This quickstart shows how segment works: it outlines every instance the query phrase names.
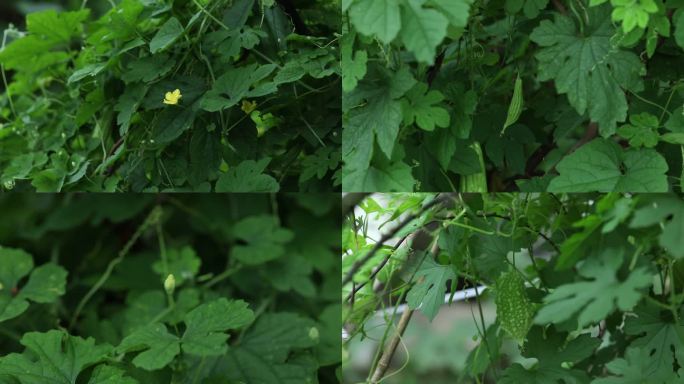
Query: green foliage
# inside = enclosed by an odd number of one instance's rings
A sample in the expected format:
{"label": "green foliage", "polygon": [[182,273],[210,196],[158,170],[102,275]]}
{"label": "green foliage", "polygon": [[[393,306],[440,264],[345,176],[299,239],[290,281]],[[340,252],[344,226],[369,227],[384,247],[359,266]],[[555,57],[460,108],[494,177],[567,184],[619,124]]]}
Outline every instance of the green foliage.
{"label": "green foliage", "polygon": [[642,290],[652,285],[652,276],[645,269],[635,269],[625,281],[619,281],[616,275],[622,264],[625,256],[612,249],[604,249],[598,257],[587,260],[578,271],[579,275],[591,280],[562,285],[544,298],[545,306],[540,309],[535,319],[536,324],[559,323],[567,320],[580,311],[577,321],[579,327],[584,327],[605,318],[616,309],[623,311],[632,310],[642,296]]}
{"label": "green foliage", "polygon": [[[60,296],[64,294],[67,274],[63,268],[52,263],[48,263],[34,269],[33,258],[24,250],[0,247],[0,322],[19,316],[29,308],[29,300],[38,303],[51,303],[56,301]],[[28,280],[21,288],[18,283],[29,274]]]}
{"label": "green foliage", "polygon": [[410,307],[414,309],[419,308],[431,321],[435,317],[444,300],[444,292],[443,288],[448,281],[454,280],[456,276],[453,270],[448,266],[437,264],[432,258],[426,258],[416,272],[417,283],[409,292],[406,298]]}
{"label": "green foliage", "polygon": [[[343,3],[342,69],[343,87],[343,190],[372,192],[439,191],[556,191],[579,192],[604,191],[649,192],[679,190],[682,171],[681,147],[684,139],[672,133],[684,131],[679,113],[684,102],[684,73],[678,65],[684,54],[684,17],[680,1],[642,0],[583,0],[566,3],[543,0],[507,0],[496,3],[488,2],[421,0],[350,0]],[[576,158],[586,145],[593,151],[610,152],[616,143],[625,155],[590,155],[591,162],[582,164]],[[472,151],[475,146],[483,148],[483,169],[475,173]],[[470,190],[469,175],[482,173],[488,186]],[[636,157],[647,159],[641,164],[633,164]]]}
{"label": "green foliage", "polygon": [[[8,28],[0,52],[0,64],[3,74],[4,93],[0,99],[0,177],[4,188],[53,192],[76,190],[96,192],[217,191],[266,192],[282,190],[330,191],[340,188],[339,163],[316,163],[322,149],[330,150],[333,157],[340,157],[340,68],[335,41],[340,22],[337,2],[328,0],[306,0],[289,10],[276,3],[251,0],[175,1],[111,0],[104,11],[91,12],[89,8],[59,12],[52,9],[26,15],[26,32]],[[165,93],[179,89],[180,99],[165,103]]]}
{"label": "green foliage", "polygon": [[552,180],[548,187],[549,191],[556,192],[573,192],[594,191],[607,192],[616,191],[655,192],[666,192],[668,187],[665,173],[668,169],[667,162],[659,153],[651,149],[636,149],[632,148],[625,151],[615,142],[599,138],[583,146],[575,152],[562,159],[556,167],[560,175]]}
{"label": "green foliage", "polygon": [[601,135],[605,137],[612,135],[615,131],[616,122],[625,120],[628,107],[626,98],[621,88],[640,90],[641,86],[639,75],[644,71],[637,55],[628,51],[618,50],[612,53],[611,39],[614,32],[606,7],[592,8],[588,15],[591,24],[584,26],[585,32],[581,31],[570,17],[558,15],[553,22],[544,19],[529,38],[535,43],[542,47],[536,55],[539,65],[539,80],[553,80],[558,93],[567,95],[568,101],[581,116],[586,112],[591,120],[598,123]]}
{"label": "green foliage", "polygon": [[[376,244],[380,236],[366,229],[379,227],[386,233],[399,222],[395,218],[417,213],[436,195],[430,194],[390,194],[375,201],[372,195],[360,203],[353,218],[350,214],[343,228],[343,279],[374,247],[379,249],[343,288],[343,321],[351,337],[344,345],[349,354],[355,353],[375,335],[381,335],[380,344],[391,347],[401,310],[417,310],[435,323],[426,338],[442,336],[443,319],[467,317],[472,320],[473,345],[470,338],[463,340],[458,353],[469,353],[465,366],[445,373],[449,381],[553,384],[564,383],[681,383],[684,378],[682,367],[684,360],[684,269],[681,240],[684,199],[678,194],[524,194],[441,194],[447,203],[429,208],[419,216],[428,220],[409,223],[381,245]],[[410,356],[419,353],[408,331],[426,320],[414,312],[402,341]],[[382,376],[389,382],[410,382],[410,374],[393,371]],[[346,364],[343,371],[358,376],[358,367]],[[395,356],[391,363],[397,367],[404,362]],[[379,364],[371,362],[371,374]]]}
{"label": "green foliage", "polygon": [[[5,219],[0,224],[0,243],[13,246],[0,248],[0,320],[3,336],[0,340],[0,382],[9,384],[50,383],[128,384],[211,383],[335,383],[340,362],[340,331],[339,283],[334,283],[340,272],[334,253],[339,252],[339,199],[336,194],[277,195],[260,194],[175,196],[171,195],[148,196],[81,194],[48,195],[7,194],[0,197],[0,209]],[[268,234],[268,241],[258,242]]]}

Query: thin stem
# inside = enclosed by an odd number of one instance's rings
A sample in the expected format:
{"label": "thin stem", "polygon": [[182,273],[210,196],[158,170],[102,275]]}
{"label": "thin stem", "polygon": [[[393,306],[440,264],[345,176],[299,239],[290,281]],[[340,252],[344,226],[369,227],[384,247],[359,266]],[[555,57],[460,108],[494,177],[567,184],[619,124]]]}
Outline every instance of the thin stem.
{"label": "thin stem", "polygon": [[164,278],[166,278],[169,274],[168,260],[166,251],[166,247],[163,232],[162,226],[160,221],[157,221],[156,226],[156,230],[159,244],[161,261],[162,261],[162,266],[164,273]]}
{"label": "thin stem", "polygon": [[393,229],[386,233],[376,242],[371,250],[362,258],[354,263],[345,276],[342,281],[342,286],[344,286],[351,281],[356,272],[362,268],[374,255],[378,251],[383,247],[384,243],[390,239],[403,228],[409,224],[410,222],[419,217],[430,209],[446,202],[451,196],[451,194],[447,194],[436,198],[426,204],[417,212],[409,215]]}
{"label": "thin stem", "polygon": [[385,257],[381,263],[379,264],[366,281],[358,285],[354,286],[352,290],[349,294],[345,299],[345,301],[349,301],[358,291],[370,282],[374,280],[377,275],[383,268],[388,262],[404,241],[408,236],[408,234],[398,241],[391,253]]}
{"label": "thin stem", "polygon": [[659,127],[661,122],[664,117],[666,111],[669,106],[675,92],[681,84],[676,84],[678,85],[673,86],[672,90],[663,109],[660,116],[659,115],[658,123]]}
{"label": "thin stem", "polygon": [[476,232],[487,235],[494,235],[497,233],[493,231],[487,231],[477,227],[472,226],[456,221],[452,221],[448,224],[452,225],[466,229],[473,230],[471,231]]}
{"label": "thin stem", "polygon": [[233,267],[228,268],[223,272],[205,283],[204,286],[207,289],[219,283],[228,278],[237,272],[241,270],[242,266],[238,265]]}
{"label": "thin stem", "polygon": [[648,100],[640,96],[634,92],[628,89],[627,90],[627,91],[641,101],[652,106],[653,106],[662,110],[662,113],[665,113],[670,114],[670,113],[667,109],[656,103]]}
{"label": "thin stem", "polygon": [[[393,337],[385,348],[383,348],[382,354],[376,364],[369,382],[373,384],[379,383],[385,375],[404,333],[413,314],[414,310],[410,308],[403,312],[397,324],[395,333]],[[437,237],[434,238],[430,248],[430,253],[435,259],[439,252],[439,248],[437,244]],[[415,271],[414,274],[411,280],[415,277]],[[425,259],[424,255],[423,262]]]}
{"label": "thin stem", "polygon": [[381,380],[387,371],[390,363],[403,334],[406,329],[414,311],[410,309],[403,313],[397,324],[396,328],[395,335],[392,339],[380,358],[371,378],[369,383],[376,384]]}
{"label": "thin stem", "polygon": [[84,297],[80,301],[75,310],[69,325],[69,330],[71,330],[75,324],[83,309],[88,302],[106,282],[108,280],[116,266],[123,261],[130,251],[130,250],[144,232],[146,230],[160,219],[161,215],[161,207],[155,207],[121,250],[116,258],[109,263],[105,271],[98,281],[94,284]]}

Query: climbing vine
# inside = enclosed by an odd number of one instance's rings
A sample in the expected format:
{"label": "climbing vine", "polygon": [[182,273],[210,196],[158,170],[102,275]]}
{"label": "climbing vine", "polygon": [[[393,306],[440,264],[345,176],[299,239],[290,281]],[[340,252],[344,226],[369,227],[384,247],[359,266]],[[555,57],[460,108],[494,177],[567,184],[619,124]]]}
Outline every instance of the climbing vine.
{"label": "climbing vine", "polygon": [[[413,382],[409,367],[417,352],[410,349],[416,341],[402,337],[418,316],[433,322],[457,299],[472,302],[475,344],[459,354],[468,353],[463,369],[432,378],[443,382],[512,383],[680,383],[684,378],[684,245],[680,231],[684,222],[684,199],[677,195],[620,195],[562,195],[546,194],[399,194],[366,196],[346,218],[343,233],[343,318],[345,334],[345,379],[346,383]],[[365,346],[375,353],[362,372],[350,346]],[[483,305],[495,305],[495,317],[483,316]],[[457,359],[456,355],[443,357],[433,350],[436,359]]]}

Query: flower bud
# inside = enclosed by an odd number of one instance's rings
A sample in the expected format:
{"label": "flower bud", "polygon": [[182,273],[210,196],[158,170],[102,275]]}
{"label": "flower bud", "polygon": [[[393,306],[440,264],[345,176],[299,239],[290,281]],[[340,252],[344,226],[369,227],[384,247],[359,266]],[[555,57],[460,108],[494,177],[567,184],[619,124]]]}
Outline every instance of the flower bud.
{"label": "flower bud", "polygon": [[176,283],[176,282],[175,278],[173,274],[169,274],[165,281],[164,282],[164,288],[167,294],[169,295],[173,295],[175,289]]}

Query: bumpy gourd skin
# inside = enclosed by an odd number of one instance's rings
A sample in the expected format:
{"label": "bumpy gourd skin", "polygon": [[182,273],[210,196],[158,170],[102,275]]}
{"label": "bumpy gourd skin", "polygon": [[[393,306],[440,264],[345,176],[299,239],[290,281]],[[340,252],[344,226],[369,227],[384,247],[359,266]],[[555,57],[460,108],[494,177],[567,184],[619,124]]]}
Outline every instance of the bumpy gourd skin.
{"label": "bumpy gourd skin", "polygon": [[512,338],[522,344],[531,326],[534,313],[533,306],[525,292],[524,280],[517,271],[509,271],[498,278],[495,285],[496,295],[497,318],[503,329],[510,334]]}

